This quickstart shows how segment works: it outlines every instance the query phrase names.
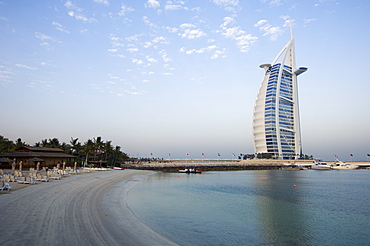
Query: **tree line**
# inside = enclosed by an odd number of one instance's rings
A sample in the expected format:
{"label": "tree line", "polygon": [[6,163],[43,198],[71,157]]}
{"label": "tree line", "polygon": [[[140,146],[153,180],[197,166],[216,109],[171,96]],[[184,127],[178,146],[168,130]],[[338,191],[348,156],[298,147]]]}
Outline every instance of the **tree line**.
{"label": "tree line", "polygon": [[18,148],[24,146],[41,147],[58,148],[63,150],[66,154],[70,154],[76,156],[76,160],[82,162],[104,162],[108,165],[114,166],[129,158],[127,154],[122,151],[120,146],[113,146],[111,141],[103,141],[100,136],[95,138],[89,139],[83,143],[79,142],[79,138],[71,138],[69,143],[61,142],[56,138],[49,139],[45,139],[32,145],[22,142],[21,138],[19,138],[14,142],[5,137],[0,135],[0,154],[4,154],[8,153],[13,152]]}

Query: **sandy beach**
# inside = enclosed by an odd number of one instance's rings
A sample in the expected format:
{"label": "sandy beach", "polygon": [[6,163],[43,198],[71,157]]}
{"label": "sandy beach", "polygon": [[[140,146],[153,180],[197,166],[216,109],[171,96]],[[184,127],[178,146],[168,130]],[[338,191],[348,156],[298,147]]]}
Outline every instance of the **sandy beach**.
{"label": "sandy beach", "polygon": [[131,170],[122,171],[109,171],[95,172],[63,178],[52,182],[42,183],[14,191],[9,192],[0,196],[0,245],[132,245],[177,245],[162,237],[137,219],[124,200],[127,193],[139,180],[152,173],[151,171]]}

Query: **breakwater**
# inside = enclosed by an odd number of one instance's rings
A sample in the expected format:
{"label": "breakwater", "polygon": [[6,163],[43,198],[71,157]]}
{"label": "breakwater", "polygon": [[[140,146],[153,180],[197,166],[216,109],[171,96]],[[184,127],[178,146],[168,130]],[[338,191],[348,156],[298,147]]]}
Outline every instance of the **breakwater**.
{"label": "breakwater", "polygon": [[209,161],[194,160],[182,161],[170,161],[170,160],[163,162],[152,162],[132,164],[126,164],[122,166],[125,168],[130,169],[151,170],[167,172],[178,172],[178,170],[187,168],[192,167],[206,171],[221,171],[244,170],[258,170],[279,169],[283,167],[296,165],[311,167],[313,160],[266,160],[254,159],[252,160],[243,160],[231,162],[213,161],[215,162]]}

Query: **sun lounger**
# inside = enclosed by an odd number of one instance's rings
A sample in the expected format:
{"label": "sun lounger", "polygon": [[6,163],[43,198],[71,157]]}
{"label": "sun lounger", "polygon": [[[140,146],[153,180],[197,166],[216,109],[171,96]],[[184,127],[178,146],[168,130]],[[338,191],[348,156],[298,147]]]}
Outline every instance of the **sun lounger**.
{"label": "sun lounger", "polygon": [[25,183],[26,181],[26,177],[22,176],[23,177],[19,177],[15,180],[19,183]]}
{"label": "sun lounger", "polygon": [[0,188],[0,190],[10,190],[13,188],[8,184],[10,183],[4,182],[3,182]]}
{"label": "sun lounger", "polygon": [[50,179],[60,180],[62,176],[60,176],[62,175],[56,172],[53,172],[51,176],[50,175]]}
{"label": "sun lounger", "polygon": [[35,184],[35,181],[30,177],[25,177],[25,179],[24,183],[27,184],[32,184],[30,185]]}

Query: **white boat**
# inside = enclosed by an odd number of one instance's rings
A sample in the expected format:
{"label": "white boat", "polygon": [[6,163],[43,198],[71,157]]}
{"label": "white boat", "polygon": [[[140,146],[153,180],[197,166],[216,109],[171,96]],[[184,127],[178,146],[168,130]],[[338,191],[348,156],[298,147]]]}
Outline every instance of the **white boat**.
{"label": "white boat", "polygon": [[338,160],[333,164],[332,169],[335,170],[353,170],[358,168],[359,166],[353,164],[345,163],[341,161]]}
{"label": "white boat", "polygon": [[314,164],[312,164],[311,169],[316,170],[330,170],[331,168],[332,167],[325,162],[314,162]]}

